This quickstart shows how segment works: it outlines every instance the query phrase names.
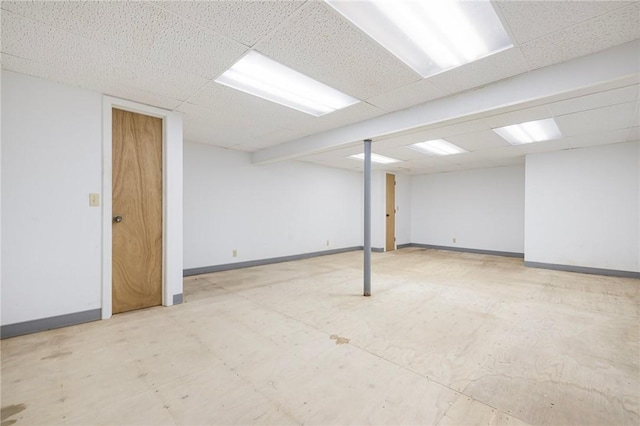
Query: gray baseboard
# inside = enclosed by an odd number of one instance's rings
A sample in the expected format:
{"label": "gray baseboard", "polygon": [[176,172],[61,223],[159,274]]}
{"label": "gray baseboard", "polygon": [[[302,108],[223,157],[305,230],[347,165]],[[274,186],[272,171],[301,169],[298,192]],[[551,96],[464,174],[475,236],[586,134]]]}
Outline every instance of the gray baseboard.
{"label": "gray baseboard", "polygon": [[179,294],[174,294],[173,297],[173,305],[175,305],[183,303],[183,294],[181,293]]}
{"label": "gray baseboard", "polygon": [[384,248],[380,248],[372,247],[371,250],[373,252],[383,252],[385,251]]}
{"label": "gray baseboard", "polygon": [[608,276],[640,279],[640,272],[625,271],[596,268],[578,266],[554,264],[525,261],[524,265],[528,267],[563,271]]}
{"label": "gray baseboard", "polygon": [[258,266],[305,259],[316,257],[354,251],[363,250],[363,246],[356,246],[354,247],[350,247],[302,254],[272,258],[226,264],[201,267],[186,269],[183,272],[183,276],[190,276],[208,273]]}
{"label": "gray baseboard", "polygon": [[432,245],[426,244],[412,243],[408,246],[413,247],[431,249],[443,250],[447,251],[466,252],[471,253],[492,255],[499,256],[507,257],[524,258],[524,253],[510,252],[488,250],[467,248],[446,246]]}
{"label": "gray baseboard", "polygon": [[395,247],[398,249],[400,249],[412,247],[412,243],[407,243],[405,244],[400,244]]}
{"label": "gray baseboard", "polygon": [[68,314],[52,317],[12,324],[4,325],[0,328],[0,338],[3,339],[42,331],[94,321],[101,319],[101,308],[92,310]]}

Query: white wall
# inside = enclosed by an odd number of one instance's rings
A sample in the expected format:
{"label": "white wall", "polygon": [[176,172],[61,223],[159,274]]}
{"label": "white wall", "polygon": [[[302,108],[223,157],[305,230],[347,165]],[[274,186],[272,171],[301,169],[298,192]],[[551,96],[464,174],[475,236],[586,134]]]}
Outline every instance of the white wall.
{"label": "white wall", "polygon": [[418,176],[413,176],[411,184],[411,243],[519,253],[524,252],[524,166],[511,166]]}
{"label": "white wall", "polygon": [[2,325],[101,308],[101,208],[88,206],[88,193],[101,193],[101,135],[102,105],[101,94],[73,88],[3,70],[2,75],[2,309]]}
{"label": "white wall", "polygon": [[640,142],[627,143],[586,148],[557,152],[528,155],[526,159],[526,232],[525,261],[626,271],[640,272]]}
{"label": "white wall", "polygon": [[[184,143],[184,267],[187,269],[336,249],[362,245],[362,173],[330,168],[302,162],[285,162],[268,165],[251,165],[249,154],[196,143]],[[233,249],[237,250],[237,257],[232,256]]]}
{"label": "white wall", "polygon": [[[372,170],[371,177],[371,249],[384,250],[386,239],[386,171],[382,170]],[[363,180],[361,186],[365,185]],[[361,178],[364,179],[364,173]]]}

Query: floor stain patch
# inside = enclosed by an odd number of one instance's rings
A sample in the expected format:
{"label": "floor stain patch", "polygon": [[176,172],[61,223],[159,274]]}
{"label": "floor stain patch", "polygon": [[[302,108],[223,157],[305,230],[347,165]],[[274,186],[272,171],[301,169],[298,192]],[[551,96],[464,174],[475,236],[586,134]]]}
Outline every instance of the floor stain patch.
{"label": "floor stain patch", "polygon": [[0,413],[0,420],[2,420],[2,426],[6,424],[12,424],[16,422],[14,420],[13,423],[5,422],[3,421],[6,419],[25,410],[27,406],[24,404],[15,404],[17,405],[12,405],[1,408]]}
{"label": "floor stain patch", "polygon": [[331,334],[330,339],[335,340],[337,345],[342,344],[348,344],[350,340],[350,339],[336,335],[332,335]]}
{"label": "floor stain patch", "polygon": [[41,360],[55,359],[67,356],[72,354],[74,352],[69,352],[60,352],[49,355],[41,358]]}

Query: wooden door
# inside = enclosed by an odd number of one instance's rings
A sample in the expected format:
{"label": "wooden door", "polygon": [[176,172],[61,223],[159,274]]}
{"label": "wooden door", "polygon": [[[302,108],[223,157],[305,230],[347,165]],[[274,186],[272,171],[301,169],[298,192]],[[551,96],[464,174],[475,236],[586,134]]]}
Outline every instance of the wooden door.
{"label": "wooden door", "polygon": [[395,187],[396,189],[395,175],[391,174],[386,174],[386,238],[385,251],[390,251],[395,250],[395,218],[396,214],[395,203]]}
{"label": "wooden door", "polygon": [[162,304],[162,119],[113,108],[112,115],[112,167],[113,206],[112,237],[112,313],[118,313]]}

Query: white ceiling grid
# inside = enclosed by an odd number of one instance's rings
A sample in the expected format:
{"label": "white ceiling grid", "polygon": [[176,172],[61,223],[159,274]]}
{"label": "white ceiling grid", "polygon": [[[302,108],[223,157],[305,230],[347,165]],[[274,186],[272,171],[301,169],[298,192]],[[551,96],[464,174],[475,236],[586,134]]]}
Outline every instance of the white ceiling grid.
{"label": "white ceiling grid", "polygon": [[[260,150],[477,88],[546,66],[587,55],[640,38],[640,1],[493,1],[494,7],[514,42],[513,48],[424,80],[321,1],[145,1],[141,2],[99,1],[2,1],[2,68],[184,113],[184,139],[249,152]],[[590,89],[583,93],[565,94],[543,102],[533,102],[383,138],[374,142],[374,152],[405,160],[383,168],[418,173],[430,173],[522,163],[524,154],[528,153],[639,140],[638,77],[633,82],[620,85],[603,82],[599,90]],[[316,118],[217,84],[213,80],[252,49],[363,101],[349,108]],[[555,116],[564,137],[560,140],[513,147],[490,130],[494,127]],[[447,157],[428,157],[406,148],[407,144],[443,137],[471,152]],[[360,170],[363,163],[344,157],[361,151],[359,146],[348,146],[331,151],[307,156],[304,160],[331,166]]]}

